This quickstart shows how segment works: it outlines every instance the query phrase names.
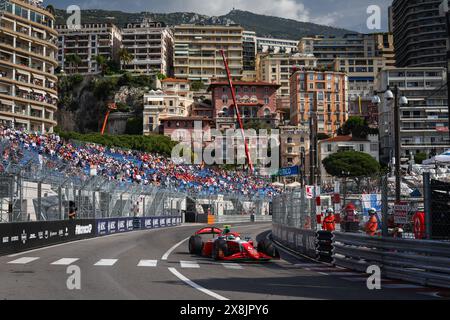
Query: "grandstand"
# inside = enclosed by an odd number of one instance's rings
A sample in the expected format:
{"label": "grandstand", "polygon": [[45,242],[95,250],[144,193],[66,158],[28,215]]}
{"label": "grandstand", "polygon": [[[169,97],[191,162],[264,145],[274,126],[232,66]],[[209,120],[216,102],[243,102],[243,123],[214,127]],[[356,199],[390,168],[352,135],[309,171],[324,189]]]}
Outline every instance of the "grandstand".
{"label": "grandstand", "polygon": [[124,184],[153,186],[180,192],[208,195],[229,194],[238,194],[246,196],[271,197],[279,193],[280,189],[274,186],[266,179],[248,174],[240,171],[227,171],[217,168],[194,165],[176,164],[164,156],[132,150],[123,150],[116,148],[86,143],[82,144],[71,141],[66,141],[55,134],[45,134],[33,133],[0,126],[0,138],[3,144],[1,172],[12,166],[23,167],[26,163],[31,164],[36,168],[51,170],[53,168],[62,175],[69,175],[82,180],[92,176],[100,176],[110,181],[116,181]]}

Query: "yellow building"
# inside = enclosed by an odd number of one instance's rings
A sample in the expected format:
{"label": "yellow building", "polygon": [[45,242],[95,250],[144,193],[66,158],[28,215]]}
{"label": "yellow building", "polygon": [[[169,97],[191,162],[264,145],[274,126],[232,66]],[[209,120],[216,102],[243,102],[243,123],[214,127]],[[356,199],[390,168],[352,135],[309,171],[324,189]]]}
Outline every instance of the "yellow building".
{"label": "yellow building", "polygon": [[187,79],[191,81],[201,81],[207,84],[211,83],[211,79],[222,80],[226,80],[226,72],[220,50],[223,49],[226,55],[232,77],[237,80],[241,80],[243,71],[243,28],[236,25],[179,25],[174,28],[174,73],[176,78],[183,79]]}
{"label": "yellow building", "polygon": [[54,73],[57,63],[56,59],[57,45],[57,33],[54,28],[54,15],[42,7],[42,1],[2,0],[0,4],[0,124],[23,128],[33,131],[46,132],[52,132],[56,124],[55,113],[57,109],[57,78]]}

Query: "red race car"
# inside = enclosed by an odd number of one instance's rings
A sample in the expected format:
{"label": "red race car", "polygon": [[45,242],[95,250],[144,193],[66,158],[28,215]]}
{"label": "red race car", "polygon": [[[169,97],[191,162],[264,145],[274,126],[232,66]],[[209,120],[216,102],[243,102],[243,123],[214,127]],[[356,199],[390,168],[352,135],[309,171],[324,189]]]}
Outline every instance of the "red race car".
{"label": "red race car", "polygon": [[[216,260],[231,261],[265,262],[280,257],[275,247],[267,241],[260,242],[257,249],[255,249],[254,242],[248,238],[242,239],[240,234],[235,232],[231,232],[227,226],[224,230],[213,227],[208,227],[199,230],[189,238],[189,253],[211,258]],[[211,236],[209,240],[207,236]]]}

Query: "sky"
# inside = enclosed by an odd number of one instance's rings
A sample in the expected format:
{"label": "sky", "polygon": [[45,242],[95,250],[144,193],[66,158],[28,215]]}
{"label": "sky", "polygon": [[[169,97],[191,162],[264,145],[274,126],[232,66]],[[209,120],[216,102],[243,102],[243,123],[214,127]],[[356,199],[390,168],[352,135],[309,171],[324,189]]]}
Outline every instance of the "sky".
{"label": "sky", "polygon": [[368,17],[367,8],[372,5],[378,5],[381,9],[381,31],[386,31],[388,27],[388,20],[387,9],[393,0],[130,0],[45,0],[44,4],[51,4],[59,9],[64,9],[73,4],[79,6],[83,9],[94,9],[117,10],[129,12],[140,12],[145,11],[158,13],[179,12],[194,12],[211,16],[224,15],[234,8],[249,11],[260,14],[270,15],[326,25],[344,28],[360,32],[375,31],[368,30],[366,22]]}

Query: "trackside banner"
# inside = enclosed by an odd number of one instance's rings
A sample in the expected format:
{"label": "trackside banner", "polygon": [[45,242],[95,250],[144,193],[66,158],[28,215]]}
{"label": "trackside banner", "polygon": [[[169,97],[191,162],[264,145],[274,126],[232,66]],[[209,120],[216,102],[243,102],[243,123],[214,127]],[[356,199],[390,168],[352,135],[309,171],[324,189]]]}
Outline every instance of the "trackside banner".
{"label": "trackside banner", "polygon": [[273,224],[272,231],[272,235],[274,239],[282,244],[287,247],[295,251],[313,258],[317,258],[317,253],[316,249],[317,243],[317,233],[312,230],[306,230],[289,227],[284,226],[279,224]]}
{"label": "trackside banner", "polygon": [[142,217],[116,218],[96,219],[96,235],[101,236],[119,233],[128,232],[138,229],[152,229],[168,227],[179,225],[181,224],[181,217],[167,217]]}
{"label": "trackside banner", "polygon": [[21,222],[19,223],[6,223],[0,224],[0,255],[10,254],[36,248],[43,247],[60,243],[90,238],[96,236],[95,227],[95,219],[81,219],[79,220],[55,221]]}

